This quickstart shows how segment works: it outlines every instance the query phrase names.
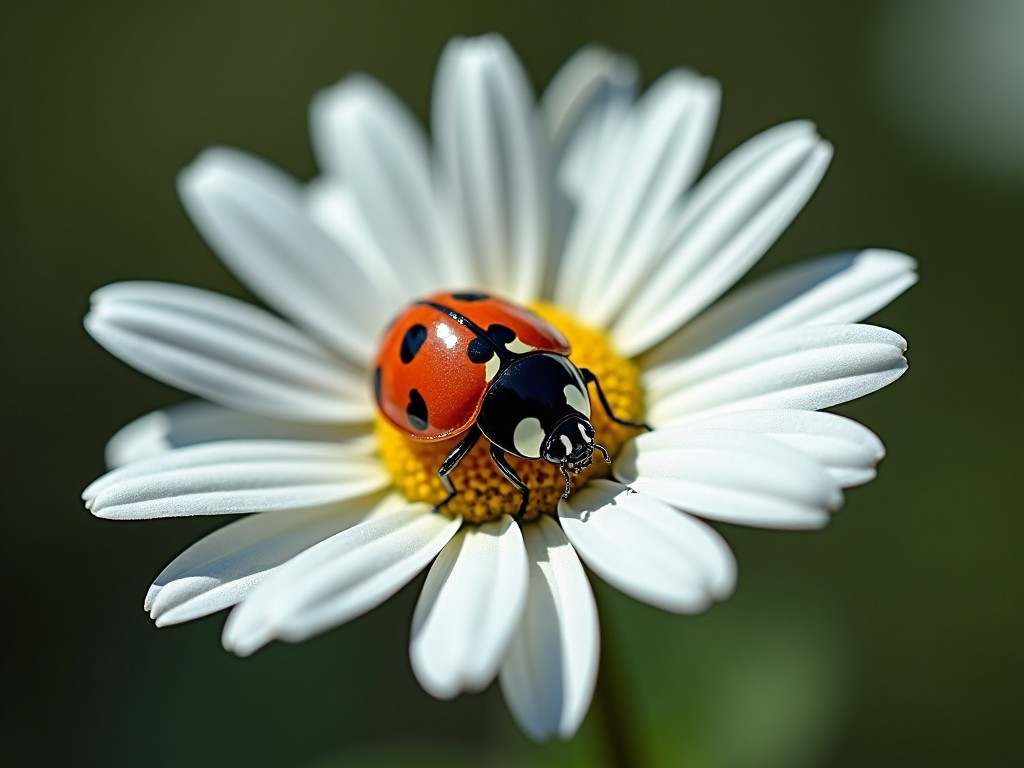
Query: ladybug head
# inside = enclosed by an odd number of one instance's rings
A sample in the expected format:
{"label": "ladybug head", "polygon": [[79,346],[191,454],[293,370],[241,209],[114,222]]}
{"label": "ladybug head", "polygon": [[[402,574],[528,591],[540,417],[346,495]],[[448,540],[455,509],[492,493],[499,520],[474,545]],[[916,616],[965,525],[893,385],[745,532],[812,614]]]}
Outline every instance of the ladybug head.
{"label": "ladybug head", "polygon": [[581,414],[573,414],[557,422],[546,435],[542,448],[541,457],[546,460],[560,467],[567,483],[564,497],[568,497],[570,488],[568,472],[578,473],[591,465],[595,448],[603,452],[606,463],[611,461],[607,451],[603,446],[594,442],[595,430],[590,421]]}

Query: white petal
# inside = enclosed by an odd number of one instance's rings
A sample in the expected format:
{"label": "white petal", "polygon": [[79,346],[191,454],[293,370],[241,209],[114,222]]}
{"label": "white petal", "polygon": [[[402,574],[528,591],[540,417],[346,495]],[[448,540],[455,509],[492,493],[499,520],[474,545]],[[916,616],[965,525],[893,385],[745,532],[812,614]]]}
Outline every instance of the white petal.
{"label": "white petal", "polygon": [[220,148],[207,150],[180,174],[179,194],[195,225],[234,273],[267,303],[357,362],[365,363],[373,356],[376,340],[391,311],[381,300],[385,287],[374,283],[375,274],[364,267],[356,254],[346,253],[341,246],[313,223],[305,212],[302,188],[297,182],[260,160],[235,150]]}
{"label": "white petal", "polygon": [[144,606],[159,626],[176,624],[210,614],[238,603],[286,562],[304,550],[356,524],[381,503],[380,495],[332,505],[273,515],[250,515],[221,528],[192,545],[171,562],[156,578],[146,597]]}
{"label": "white petal", "polygon": [[91,483],[83,492],[83,497],[87,502],[95,498],[100,491],[123,480],[139,478],[161,472],[239,462],[273,460],[277,459],[301,461],[307,459],[328,461],[333,460],[346,461],[350,459],[365,460],[367,456],[362,444],[306,441],[294,441],[282,439],[236,439],[219,441],[211,441],[162,452],[111,471]]}
{"label": "white petal", "polygon": [[349,427],[290,422],[243,414],[206,401],[194,400],[180,403],[145,414],[121,428],[108,442],[106,448],[107,466],[112,469],[178,448],[213,441],[239,439],[273,439],[327,441],[343,442],[368,456],[377,444],[365,425]]}
{"label": "white petal", "polygon": [[869,325],[804,326],[765,337],[754,338],[712,349],[696,358],[682,361],[663,371],[654,382],[643,381],[650,403],[648,421],[658,427],[667,426],[676,419],[711,412],[752,409],[785,408],[812,410],[822,409],[866,395],[894,381],[906,370],[906,341],[893,331]]}
{"label": "white petal", "polygon": [[589,583],[578,558],[558,525],[544,515],[539,520],[523,528],[530,573],[529,589],[522,621],[500,671],[501,687],[511,712],[522,730],[534,740],[567,739],[573,736],[585,716],[592,696],[598,668],[600,641],[596,606]]}
{"label": "white petal", "polygon": [[562,67],[545,91],[539,111],[551,146],[551,166],[556,180],[549,206],[549,252],[540,297],[552,301],[565,243],[577,209],[583,198],[592,194],[595,187],[592,181],[607,158],[607,149],[626,121],[634,102],[639,85],[639,73],[634,61],[624,56],[609,52],[599,46],[591,45],[583,48]]}
{"label": "white petal", "polygon": [[222,638],[225,648],[243,656],[249,655],[273,639],[296,642],[306,639],[347,621],[377,606],[404,586],[434,558],[459,529],[462,521],[432,513],[428,504],[406,505],[394,512],[373,517],[308,549],[285,564],[229,615]]}
{"label": "white petal", "polygon": [[414,671],[424,689],[438,698],[451,698],[462,691],[482,691],[495,677],[521,616],[527,593],[527,561],[520,528],[508,515],[500,520],[464,528],[442,551],[430,570],[414,614],[410,655]]}
{"label": "white petal", "polygon": [[727,598],[735,586],[736,567],[733,555],[721,536],[707,525],[652,497],[633,492],[618,483],[597,479],[559,502],[558,511],[564,532],[583,561],[610,584],[636,599],[666,610],[681,613],[695,613],[707,609],[714,600]]}
{"label": "white petal", "polygon": [[547,213],[550,179],[545,175],[548,160],[542,156],[543,146],[533,114],[533,97],[523,69],[504,39],[493,34],[478,38],[452,40],[442,55],[436,79],[433,122],[448,213],[459,238],[464,260],[467,254],[479,265],[476,276],[484,287],[493,287],[522,302],[537,298],[544,269],[543,260],[547,243]]}
{"label": "white petal", "polygon": [[625,355],[639,354],[676,330],[731,287],[761,256],[801,210],[821,180],[832,156],[831,145],[817,137],[809,123],[800,122],[780,125],[747,142],[713,169],[695,189],[682,210],[664,260],[652,271],[645,272],[639,288],[612,328],[613,338]]}
{"label": "white petal", "polygon": [[604,150],[608,156],[593,179],[594,192],[581,203],[578,219],[569,237],[556,286],[557,303],[573,309],[583,320],[600,327],[607,323],[648,271],[663,239],[663,220],[698,173],[706,157],[718,112],[719,90],[715,82],[686,71],[673,71],[662,77],[638,103],[628,121]]}
{"label": "white petal", "polygon": [[378,82],[364,75],[354,75],[317,95],[311,109],[311,125],[314,142],[322,166],[342,182],[389,262],[396,267],[400,276],[420,293],[428,293],[442,287],[447,277],[443,272],[445,263],[438,221],[439,217],[431,179],[428,148],[423,131],[406,107]]}
{"label": "white petal", "polygon": [[105,348],[132,366],[164,382],[233,409],[278,419],[314,422],[354,422],[370,420],[374,414],[365,373],[335,357],[289,325],[265,311],[246,303],[196,288],[154,282],[128,282],[106,286],[92,294],[92,309],[84,321],[87,329]]}
{"label": "white petal", "polygon": [[761,434],[783,442],[821,462],[841,488],[869,482],[875,475],[875,467],[885,454],[884,446],[876,435],[865,427],[849,419],[835,414],[809,411],[775,409],[731,412],[682,422],[671,428],[658,430],[647,442],[649,448],[656,444],[671,447],[679,431],[687,429],[728,429]]}
{"label": "white petal", "polygon": [[87,508],[100,518],[121,519],[262,512],[316,506],[358,497],[386,487],[391,481],[377,458],[360,455],[358,450],[340,444],[277,440],[232,440],[202,444],[174,450],[115,469],[90,484],[83,493]]}
{"label": "white petal", "polygon": [[660,499],[673,506],[707,518],[737,524],[776,528],[818,528],[828,523],[828,512],[838,509],[842,502],[841,490],[822,465],[806,455],[775,440],[755,434],[724,430],[675,430],[669,440],[656,431],[638,437],[624,446],[614,465],[613,475],[639,493]]}
{"label": "white petal", "polygon": [[915,260],[903,254],[886,250],[870,249],[863,251],[831,255],[808,261],[777,272],[739,289],[701,314],[644,358],[644,366],[649,369],[649,380],[657,376],[658,368],[717,345],[806,325],[849,323],[860,322],[883,307],[917,281]]}
{"label": "white petal", "polygon": [[334,177],[320,176],[307,183],[303,191],[303,204],[308,217],[339,245],[371,279],[378,291],[381,303],[398,310],[421,292],[413,282],[403,278],[402,274],[415,274],[420,265],[407,265],[385,253],[376,233],[370,229],[351,191]]}
{"label": "white petal", "polygon": [[639,73],[634,60],[590,44],[577,52],[557,73],[542,96],[541,112],[552,147],[552,159],[560,186],[576,201],[593,189],[589,182],[595,169],[605,160],[603,152],[625,121],[633,104],[639,83]]}

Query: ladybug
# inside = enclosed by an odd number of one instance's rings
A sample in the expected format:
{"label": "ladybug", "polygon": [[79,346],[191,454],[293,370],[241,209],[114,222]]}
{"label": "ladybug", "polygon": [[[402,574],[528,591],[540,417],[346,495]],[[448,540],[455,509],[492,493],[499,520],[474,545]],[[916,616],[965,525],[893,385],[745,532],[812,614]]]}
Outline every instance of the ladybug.
{"label": "ladybug", "polygon": [[564,499],[570,492],[569,472],[577,473],[591,465],[595,448],[610,462],[607,450],[595,440],[588,385],[592,383],[608,417],[618,424],[649,430],[649,426],[620,419],[613,414],[596,376],[590,370],[577,368],[570,360],[571,347],[560,331],[530,311],[516,304],[479,292],[438,293],[412,303],[397,318],[385,333],[376,358],[373,376],[375,396],[380,411],[392,425],[414,439],[432,441],[464,436],[439,467],[438,475],[448,495],[434,510],[438,511],[458,494],[450,474],[483,435],[491,444],[490,456],[505,478],[522,494],[516,519],[520,521],[527,508],[530,490],[507,460],[507,453],[525,459],[542,459],[558,466],[565,479]]}

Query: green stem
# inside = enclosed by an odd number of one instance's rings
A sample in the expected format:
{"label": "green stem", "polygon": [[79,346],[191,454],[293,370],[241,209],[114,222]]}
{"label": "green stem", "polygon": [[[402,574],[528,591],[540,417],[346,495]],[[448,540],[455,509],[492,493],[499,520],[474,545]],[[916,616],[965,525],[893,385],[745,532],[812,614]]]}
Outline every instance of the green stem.
{"label": "green stem", "polygon": [[641,757],[630,722],[628,702],[623,690],[620,660],[613,632],[608,629],[607,611],[601,610],[601,615],[605,617],[602,635],[600,669],[594,696],[595,704],[600,711],[602,723],[601,731],[605,739],[608,763],[616,768],[636,768],[645,764]]}

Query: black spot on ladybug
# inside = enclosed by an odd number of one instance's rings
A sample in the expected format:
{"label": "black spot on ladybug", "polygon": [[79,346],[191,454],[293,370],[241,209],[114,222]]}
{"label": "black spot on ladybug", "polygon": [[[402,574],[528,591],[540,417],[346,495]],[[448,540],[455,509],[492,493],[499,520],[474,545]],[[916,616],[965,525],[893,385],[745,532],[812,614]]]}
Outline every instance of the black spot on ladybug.
{"label": "black spot on ladybug", "polygon": [[374,390],[376,399],[379,405],[381,403],[382,393],[382,370],[380,366],[377,366],[374,372]]}
{"label": "black spot on ladybug", "polygon": [[469,344],[467,348],[467,354],[471,362],[475,364],[485,364],[494,354],[494,350],[492,345],[486,341],[480,338],[474,338]]}
{"label": "black spot on ladybug", "polygon": [[466,302],[472,302],[485,300],[490,298],[488,294],[477,292],[465,292],[461,293],[455,293],[451,294],[453,299]]}
{"label": "black spot on ladybug", "polygon": [[488,336],[499,346],[503,346],[515,340],[516,336],[515,332],[506,326],[499,324],[493,324],[488,327],[487,332]]}
{"label": "black spot on ladybug", "polygon": [[427,337],[427,330],[425,326],[421,324],[415,324],[406,331],[402,341],[400,352],[400,357],[403,363],[407,364],[411,362],[419,351]]}
{"label": "black spot on ladybug", "polygon": [[471,362],[475,364],[483,364],[488,362],[498,349],[499,355],[504,353],[505,345],[517,339],[514,331],[506,326],[499,324],[491,324],[486,331],[486,339],[478,337],[472,340],[467,347],[467,354]]}
{"label": "black spot on ladybug", "polygon": [[415,388],[410,391],[409,396],[410,400],[406,407],[406,412],[408,420],[412,427],[418,431],[423,431],[427,429],[428,425],[428,412],[426,404],[421,394]]}

